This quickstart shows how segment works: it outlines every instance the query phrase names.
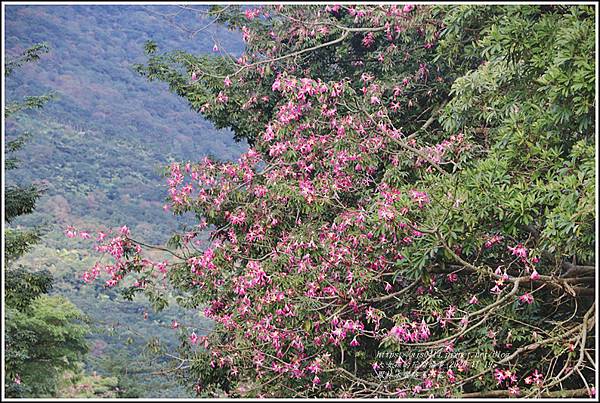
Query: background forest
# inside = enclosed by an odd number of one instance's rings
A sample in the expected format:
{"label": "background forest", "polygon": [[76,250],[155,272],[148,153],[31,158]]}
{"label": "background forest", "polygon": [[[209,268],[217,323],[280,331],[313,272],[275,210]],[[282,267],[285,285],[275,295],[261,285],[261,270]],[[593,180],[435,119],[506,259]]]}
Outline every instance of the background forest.
{"label": "background forest", "polygon": [[[208,154],[224,159],[234,159],[245,147],[244,143],[236,143],[228,132],[218,131],[164,85],[149,83],[131,67],[144,60],[143,44],[150,39],[168,48],[177,48],[199,53],[212,52],[213,37],[229,49],[241,51],[241,41],[236,34],[214,26],[191,37],[184,27],[196,29],[204,24],[201,16],[170,6],[22,6],[6,5],[6,58],[14,57],[35,44],[46,43],[50,50],[36,63],[26,63],[6,79],[6,100],[19,100],[23,97],[50,93],[56,96],[41,109],[27,110],[13,116],[6,123],[7,140],[17,133],[28,132],[32,135],[16,156],[23,161],[21,168],[6,172],[7,183],[35,183],[46,189],[32,214],[17,218],[12,224],[16,227],[40,227],[44,235],[39,243],[16,263],[37,270],[49,269],[55,280],[50,294],[65,296],[88,317],[93,327],[87,339],[91,346],[82,367],[87,376],[77,383],[94,385],[93,390],[66,385],[59,393],[70,396],[97,394],[134,397],[188,396],[173,380],[151,373],[157,371],[147,345],[156,346],[157,340],[171,350],[178,343],[177,332],[171,328],[171,320],[185,321],[195,317],[194,312],[184,313],[170,308],[156,315],[144,298],[137,298],[135,303],[126,303],[117,291],[83,284],[80,274],[91,265],[90,251],[65,242],[64,229],[70,225],[98,228],[108,228],[126,222],[148,242],[162,243],[177,224],[162,208],[166,192],[159,170],[170,161],[189,159]],[[113,378],[94,381],[93,373]]]}

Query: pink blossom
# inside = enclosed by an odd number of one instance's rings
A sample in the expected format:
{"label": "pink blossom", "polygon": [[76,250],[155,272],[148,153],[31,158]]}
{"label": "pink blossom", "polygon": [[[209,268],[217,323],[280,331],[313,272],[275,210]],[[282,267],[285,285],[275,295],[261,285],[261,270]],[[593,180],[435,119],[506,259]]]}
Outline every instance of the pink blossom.
{"label": "pink blossom", "polygon": [[395,217],[394,213],[390,207],[383,205],[385,206],[380,207],[378,211],[378,215],[380,219],[387,221],[393,221]]}
{"label": "pink blossom", "polygon": [[229,99],[227,95],[221,91],[218,94],[216,99],[218,103],[227,103],[228,99]]}
{"label": "pink blossom", "polygon": [[242,37],[243,41],[247,43],[250,39],[251,37],[249,28],[245,26],[242,26]]}
{"label": "pink blossom", "polygon": [[509,245],[508,249],[513,253],[511,254],[517,256],[522,259],[526,259],[528,254],[527,250],[523,245],[519,243],[518,245],[514,247],[510,247]]}
{"label": "pink blossom", "polygon": [[498,384],[500,384],[504,381],[506,377],[504,373],[505,372],[501,370],[496,368],[494,371],[494,377],[496,380]]}
{"label": "pink blossom", "polygon": [[495,235],[490,238],[490,239],[486,241],[484,245],[487,249],[491,248],[494,244],[498,243],[504,238],[498,235]]}
{"label": "pink blossom", "polygon": [[448,369],[446,373],[448,378],[449,383],[454,383],[456,381],[456,377],[453,370],[452,369]]}
{"label": "pink blossom", "polygon": [[360,80],[365,83],[369,82],[373,80],[374,76],[366,72],[362,74]]}
{"label": "pink blossom", "polygon": [[514,385],[515,386],[510,386],[508,389],[510,395],[515,397],[520,395],[520,389],[518,386]]}
{"label": "pink blossom", "polygon": [[129,236],[130,235],[130,231],[127,226],[124,225],[124,226],[120,228],[120,233],[125,236]]}
{"label": "pink blossom", "polygon": [[421,340],[426,340],[428,339],[430,335],[430,331],[428,326],[424,319],[423,319],[421,324],[419,328],[419,335]]}
{"label": "pink blossom", "polygon": [[364,37],[362,41],[362,43],[365,47],[369,48],[375,42],[374,40],[374,36],[372,32],[368,32]]}
{"label": "pink blossom", "polygon": [[410,190],[409,193],[413,201],[418,203],[418,208],[422,208],[424,204],[426,204],[430,202],[429,198],[426,192],[422,192],[414,190]]}
{"label": "pink blossom", "polygon": [[255,8],[253,9],[246,9],[245,11],[245,15],[247,19],[252,20],[257,17],[260,13],[260,8]]}
{"label": "pink blossom", "polygon": [[272,91],[280,91],[281,89],[281,80],[280,82],[279,78],[276,78],[272,85]]}
{"label": "pink blossom", "polygon": [[74,227],[70,226],[66,228],[65,233],[68,238],[72,238],[76,237],[77,233],[77,232]]}
{"label": "pink blossom", "polygon": [[198,337],[195,332],[191,332],[193,333],[189,336],[189,339],[192,345],[195,345],[197,343],[198,339]]}
{"label": "pink blossom", "polygon": [[534,297],[529,293],[527,292],[520,296],[519,295],[519,300],[520,302],[529,304],[533,303],[534,299]]}
{"label": "pink blossom", "polygon": [[341,7],[342,6],[338,4],[334,4],[336,5],[330,6],[332,7],[328,6],[325,7],[325,11],[333,13],[337,13]]}

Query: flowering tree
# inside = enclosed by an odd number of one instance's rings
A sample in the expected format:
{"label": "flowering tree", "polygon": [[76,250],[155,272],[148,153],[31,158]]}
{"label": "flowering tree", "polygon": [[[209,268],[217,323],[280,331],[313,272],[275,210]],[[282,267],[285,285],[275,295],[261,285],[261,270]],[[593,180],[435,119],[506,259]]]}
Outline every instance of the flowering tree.
{"label": "flowering tree", "polygon": [[[175,214],[194,214],[198,226],[174,235],[167,250],[173,259],[159,262],[144,257],[144,249],[156,248],[135,240],[125,226],[114,235],[99,234],[95,249],[113,258],[83,274],[88,283],[108,273],[107,286],[123,284],[126,293],[145,292],[155,304],[162,305],[168,279],[183,306],[200,308],[216,325],[207,336],[175,323],[182,333],[182,344],[174,366],[199,395],[315,397],[540,396],[590,396],[594,394],[595,279],[594,252],[594,9],[584,6],[339,6],[262,6],[257,8],[213,7],[208,16],[242,33],[246,51],[237,59],[215,44],[215,56],[196,56],[180,52],[159,54],[154,44],[148,43],[149,62],[137,68],[146,78],[164,81],[218,127],[229,127],[252,146],[236,163],[206,159],[172,164],[167,171],[169,209]],[[78,236],[77,230],[69,228],[67,236]],[[208,243],[199,240],[208,231]]]}

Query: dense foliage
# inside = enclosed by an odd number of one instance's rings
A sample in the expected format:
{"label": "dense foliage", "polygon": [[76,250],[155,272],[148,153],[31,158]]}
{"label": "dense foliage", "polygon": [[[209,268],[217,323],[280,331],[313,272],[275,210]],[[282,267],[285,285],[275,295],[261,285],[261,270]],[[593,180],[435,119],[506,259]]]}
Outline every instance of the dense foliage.
{"label": "dense foliage", "polygon": [[[73,368],[87,351],[85,336],[88,331],[82,312],[64,297],[47,296],[54,280],[48,270],[33,270],[13,263],[41,239],[39,229],[24,229],[7,227],[4,234],[5,244],[4,284],[5,290],[5,375],[4,382],[6,397],[52,396],[57,389],[59,378],[65,370]],[[4,184],[5,220],[7,224],[19,216],[32,213],[42,190],[37,185]],[[19,57],[6,61],[5,76],[9,78],[14,71],[25,63],[37,61],[41,53],[48,51],[47,45],[41,44],[28,49]],[[5,119],[25,109],[42,107],[51,97],[47,95],[26,97],[23,101],[6,102]],[[5,151],[11,155],[7,160],[6,170],[16,169],[20,161],[12,154],[24,146],[29,134],[18,134],[8,139]]]}
{"label": "dense foliage", "polygon": [[[235,163],[210,160],[171,164],[167,173],[170,207],[175,214],[193,213],[199,225],[171,238],[172,262],[155,261],[141,255],[147,246],[135,241],[126,225],[113,234],[98,233],[96,250],[112,256],[113,262],[97,264],[84,275],[88,283],[107,273],[106,285],[144,292],[160,306],[167,280],[178,289],[181,306],[201,308],[217,325],[207,338],[189,330],[176,363],[190,386],[201,395],[329,397],[422,396],[588,396],[594,394],[595,281],[594,194],[594,91],[595,87],[594,10],[591,6],[429,6],[328,6],[213,7],[211,15],[220,23],[241,31],[247,48],[242,56],[196,56],[181,52],[162,54],[152,42],[146,46],[151,59],[137,69],[150,79],[164,81],[218,127],[231,127],[239,138],[247,138],[252,148]],[[195,239],[207,227],[210,231],[210,245],[200,250]],[[69,228],[68,236],[90,236]]]}

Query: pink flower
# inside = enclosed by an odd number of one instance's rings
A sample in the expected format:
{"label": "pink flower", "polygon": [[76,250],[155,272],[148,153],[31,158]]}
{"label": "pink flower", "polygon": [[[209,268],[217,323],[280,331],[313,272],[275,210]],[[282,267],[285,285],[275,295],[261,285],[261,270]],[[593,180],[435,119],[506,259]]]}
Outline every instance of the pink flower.
{"label": "pink flower", "polygon": [[538,272],[534,269],[535,270],[531,273],[530,278],[532,281],[536,281],[540,279],[540,276]]}
{"label": "pink flower", "polygon": [[193,72],[191,76],[191,80],[194,81],[196,81],[197,80],[197,76],[196,72]]}
{"label": "pink flower", "polygon": [[20,374],[16,374],[14,379],[14,383],[18,385],[21,384],[21,379],[19,375]]}
{"label": "pink flower", "polygon": [[179,327],[179,325],[177,321],[175,320],[173,320],[171,326],[171,328],[175,329]]}
{"label": "pink flower", "polygon": [[[326,6],[325,11],[333,13],[337,13],[339,10],[341,6],[342,5],[336,4],[332,6]],[[329,385],[329,382],[328,383]]]}
{"label": "pink flower", "polygon": [[506,378],[503,370],[497,369],[497,367],[494,371],[494,376],[498,384],[501,384]]}
{"label": "pink flower", "polygon": [[543,374],[539,373],[537,369],[536,368],[533,374],[532,373],[533,381],[537,386],[541,386],[543,382]]}
{"label": "pink flower", "polygon": [[387,221],[393,221],[395,217],[394,213],[391,209],[391,208],[384,205],[378,210],[378,214],[379,218],[384,220]]}
{"label": "pink flower", "polygon": [[248,9],[245,11],[245,15],[247,19],[252,20],[257,17],[260,13],[260,9],[258,8],[254,8],[256,9]]}
{"label": "pink flower", "polygon": [[218,44],[214,44],[213,49],[214,52],[217,52],[219,49],[217,45]]}
{"label": "pink flower", "polygon": [[453,370],[452,369],[448,369],[447,374],[448,380],[450,383],[454,383],[456,381],[456,377]]}
{"label": "pink flower", "polygon": [[198,337],[194,331],[189,337],[189,339],[192,345],[195,345],[197,343],[198,339]]}
{"label": "pink flower", "polygon": [[281,82],[279,78],[276,78],[272,85],[272,91],[277,91],[281,90]]}
{"label": "pink flower", "polygon": [[523,245],[519,243],[518,245],[514,247],[510,247],[509,245],[508,249],[512,252],[512,254],[521,258],[522,259],[526,259],[528,254],[527,250]]}
{"label": "pink flower", "polygon": [[370,32],[363,38],[362,43],[363,45],[368,48],[374,43],[374,36],[372,32]]}
{"label": "pink flower", "polygon": [[68,238],[74,238],[77,234],[77,232],[74,227],[70,226],[66,228],[65,233]]}
{"label": "pink flower", "polygon": [[412,4],[406,4],[403,8],[403,12],[405,13],[409,13],[413,10],[415,6]]}
{"label": "pink flower", "polygon": [[476,296],[474,294],[469,301],[470,304],[477,304],[478,302],[478,300]]}
{"label": "pink flower", "polygon": [[420,192],[415,190],[410,190],[409,193],[413,201],[418,203],[418,208],[422,208],[424,204],[426,204],[430,202],[428,195],[424,192]]}
{"label": "pink flower", "polygon": [[419,327],[419,336],[421,340],[426,340],[428,339],[430,335],[430,331],[428,326],[424,319],[423,319],[421,324]]}
{"label": "pink flower", "polygon": [[357,340],[356,335],[350,343],[350,346],[355,347],[360,345],[360,344]]}
{"label": "pink flower", "polygon": [[224,86],[227,87],[231,86],[232,82],[229,77],[228,75],[226,78],[225,76],[224,82]]}
{"label": "pink flower", "polygon": [[533,303],[534,299],[534,298],[530,293],[526,292],[526,293],[520,296],[519,299],[520,302],[529,304]]}
{"label": "pink flower", "polygon": [[220,91],[216,98],[217,102],[222,103],[227,103],[228,99],[228,96],[221,91]]}
{"label": "pink flower", "polygon": [[380,365],[376,362],[375,361],[372,365],[373,370],[376,371],[381,368]]}
{"label": "pink flower", "polygon": [[502,237],[498,235],[495,235],[485,242],[485,248],[491,248],[494,244],[498,243],[503,239]]}

